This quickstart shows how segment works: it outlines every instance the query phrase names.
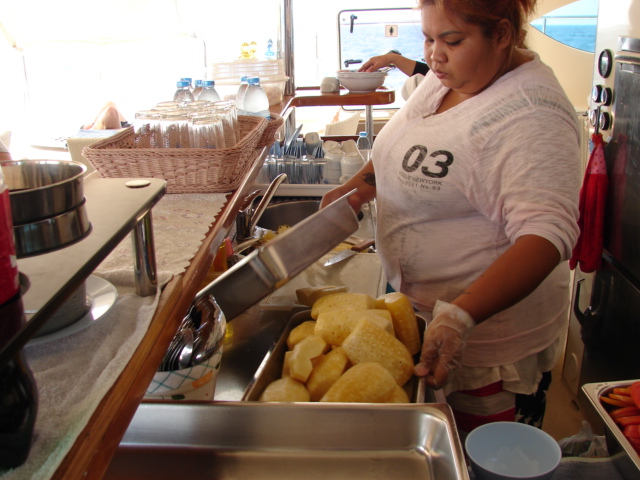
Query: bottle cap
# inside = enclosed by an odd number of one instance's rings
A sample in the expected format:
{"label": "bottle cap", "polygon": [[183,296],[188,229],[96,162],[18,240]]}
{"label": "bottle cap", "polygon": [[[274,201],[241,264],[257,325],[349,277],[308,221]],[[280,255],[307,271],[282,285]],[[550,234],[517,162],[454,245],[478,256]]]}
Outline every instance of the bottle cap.
{"label": "bottle cap", "polygon": [[259,85],[260,83],[260,78],[255,76],[253,77],[249,77],[248,80],[249,85]]}
{"label": "bottle cap", "polygon": [[212,87],[215,86],[215,81],[213,80],[205,80],[202,82],[202,86],[204,87],[208,87],[208,86]]}
{"label": "bottle cap", "polygon": [[177,87],[180,88],[188,87],[190,86],[190,82],[185,80],[181,80],[177,82]]}

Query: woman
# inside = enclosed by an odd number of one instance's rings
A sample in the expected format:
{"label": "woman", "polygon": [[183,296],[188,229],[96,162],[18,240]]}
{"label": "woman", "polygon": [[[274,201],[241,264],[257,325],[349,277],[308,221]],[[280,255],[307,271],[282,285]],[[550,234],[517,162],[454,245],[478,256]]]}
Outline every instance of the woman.
{"label": "woman", "polygon": [[418,310],[434,314],[424,337],[421,360],[414,371],[436,389],[442,386],[463,433],[489,421],[517,419],[540,426],[544,409],[544,390],[550,380],[549,372],[559,358],[568,321],[569,285],[568,259],[578,236],[579,152],[579,129],[574,109],[553,74],[535,53],[523,48],[526,21],[537,0],[420,0],[425,55],[430,71],[408,101],[379,134],[373,147],[372,160],[350,181],[325,195],[322,205],[356,188],[349,201],[356,210],[365,202],[377,197],[378,210],[377,247],[391,287],[406,294]]}

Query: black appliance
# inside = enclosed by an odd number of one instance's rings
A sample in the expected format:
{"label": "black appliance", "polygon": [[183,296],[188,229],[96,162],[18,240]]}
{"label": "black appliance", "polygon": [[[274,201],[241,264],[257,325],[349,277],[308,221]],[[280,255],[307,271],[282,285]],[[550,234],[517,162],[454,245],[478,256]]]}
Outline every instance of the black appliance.
{"label": "black appliance", "polygon": [[605,154],[609,179],[602,267],[594,275],[590,305],[584,310],[579,309],[581,283],[577,284],[574,300],[574,313],[581,323],[581,334],[584,346],[579,384],[619,380],[640,379],[640,103],[637,99],[640,89],[640,39],[620,37],[618,50],[615,55],[615,77],[612,114],[613,124],[612,136],[605,149]]}

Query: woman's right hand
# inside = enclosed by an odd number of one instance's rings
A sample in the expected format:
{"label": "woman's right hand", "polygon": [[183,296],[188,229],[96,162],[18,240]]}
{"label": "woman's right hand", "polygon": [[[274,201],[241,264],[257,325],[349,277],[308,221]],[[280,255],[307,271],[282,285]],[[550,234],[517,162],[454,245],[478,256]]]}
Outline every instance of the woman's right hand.
{"label": "woman's right hand", "polygon": [[375,185],[375,174],[372,160],[368,162],[344,184],[336,187],[325,194],[322,198],[320,208],[324,207],[341,197],[355,190],[348,198],[348,202],[355,212],[359,213],[363,204],[364,204],[374,199],[376,190]]}
{"label": "woman's right hand", "polygon": [[[345,187],[345,184],[335,188],[326,193],[321,199],[320,208],[323,208],[353,190],[352,188]],[[361,197],[357,191],[348,197],[348,201],[350,205],[356,213],[359,213],[363,204],[366,203],[366,200],[361,199]]]}

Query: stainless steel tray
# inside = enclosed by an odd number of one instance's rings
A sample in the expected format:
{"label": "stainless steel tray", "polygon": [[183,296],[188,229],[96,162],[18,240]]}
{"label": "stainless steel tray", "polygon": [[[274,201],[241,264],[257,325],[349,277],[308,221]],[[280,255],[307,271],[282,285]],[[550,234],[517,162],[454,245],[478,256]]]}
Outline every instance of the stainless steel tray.
{"label": "stainless steel tray", "polygon": [[[311,320],[311,309],[304,309],[302,310],[294,311],[288,322],[284,326],[276,341],[267,353],[264,359],[247,388],[242,399],[244,401],[257,401],[264,390],[271,382],[276,380],[281,377],[284,355],[287,350],[286,340],[290,332],[297,326],[306,321]],[[432,390],[426,388],[424,380],[413,377],[404,387],[412,403],[431,403],[436,401]],[[426,322],[422,317],[418,317],[418,322],[421,338],[423,334]],[[418,358],[413,359],[417,362]]]}
{"label": "stainless steel tray", "polygon": [[196,300],[208,294],[213,296],[229,321],[257,303],[300,273],[358,229],[359,225],[357,216],[347,200],[352,191],[288,229],[251,253],[196,294]]}
{"label": "stainless steel tray", "polygon": [[633,447],[625,437],[619,427],[613,420],[609,414],[607,409],[598,398],[608,395],[614,388],[623,387],[627,387],[636,380],[626,380],[628,381],[604,382],[586,384],[581,387],[583,391],[594,408],[605,424],[605,435],[609,454],[614,464],[620,473],[625,479],[632,480],[637,480],[640,476],[640,457]]}
{"label": "stainless steel tray", "polygon": [[432,480],[469,479],[461,447],[454,425],[450,408],[445,404],[411,405],[338,404],[233,402],[193,405],[161,403],[142,404],[135,415],[104,477],[108,479],[129,480],[190,478],[197,479],[233,479],[322,480],[415,479]]}

